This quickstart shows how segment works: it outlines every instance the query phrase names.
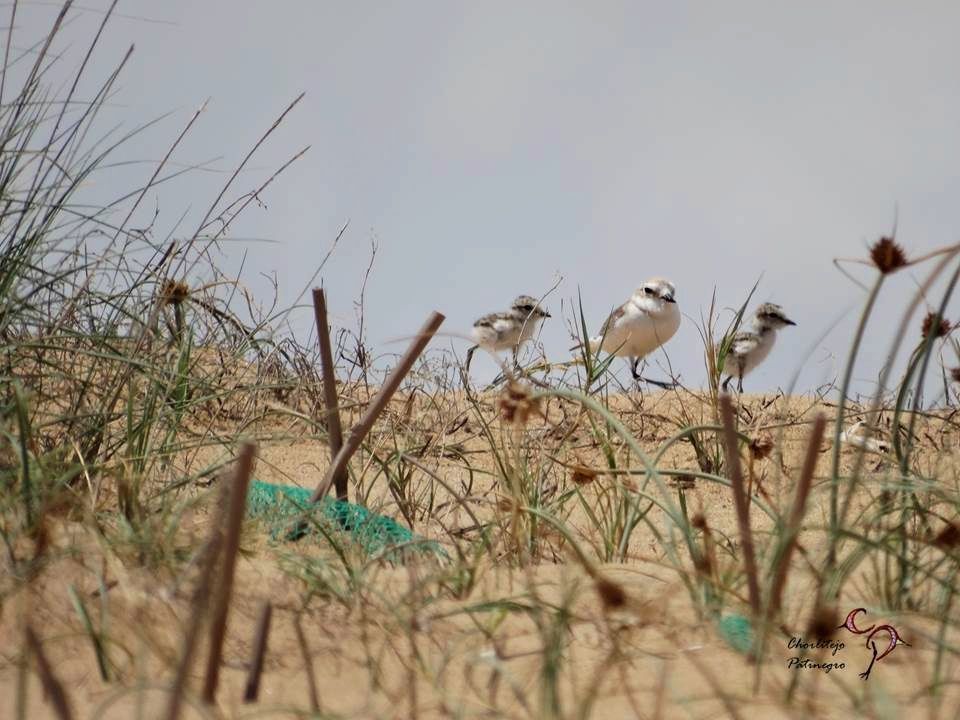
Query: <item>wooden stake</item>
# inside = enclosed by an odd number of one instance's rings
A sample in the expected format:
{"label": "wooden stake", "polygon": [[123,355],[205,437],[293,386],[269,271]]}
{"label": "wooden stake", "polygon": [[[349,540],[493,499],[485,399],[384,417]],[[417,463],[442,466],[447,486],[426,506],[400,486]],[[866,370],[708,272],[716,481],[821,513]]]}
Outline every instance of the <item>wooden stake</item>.
{"label": "wooden stake", "polygon": [[27,645],[30,651],[36,657],[38,669],[44,691],[50,701],[59,720],[72,720],[73,716],[68,696],[62,684],[55,675],[51,664],[43,651],[42,644],[32,628],[28,625],[25,631]]}
{"label": "wooden stake", "polygon": [[[329,333],[325,293],[322,288],[313,288],[313,300],[320,353],[326,415],[325,420],[331,454],[331,463],[333,463],[343,444],[341,424],[338,409],[338,398],[335,381],[334,364]],[[333,478],[337,498],[346,500],[348,496],[348,479],[345,468]]]}
{"label": "wooden stake", "polygon": [[760,617],[760,594],[752,535],[749,519],[749,505],[745,491],[731,399],[727,393],[721,393],[719,400],[728,471],[732,487],[737,515],[745,569],[748,585],[749,600],[755,619]]}
{"label": "wooden stake", "polygon": [[229,510],[227,515],[223,551],[223,561],[219,587],[216,592],[210,629],[210,645],[204,685],[202,695],[203,702],[213,704],[218,682],[220,665],[232,590],[242,524],[246,508],[247,492],[251,476],[256,447],[251,443],[245,443],[241,449],[234,474],[231,479],[228,495]]}
{"label": "wooden stake", "polygon": [[256,629],[251,661],[243,699],[245,704],[257,701],[260,680],[263,668],[272,612],[272,604],[268,601],[263,601]]}

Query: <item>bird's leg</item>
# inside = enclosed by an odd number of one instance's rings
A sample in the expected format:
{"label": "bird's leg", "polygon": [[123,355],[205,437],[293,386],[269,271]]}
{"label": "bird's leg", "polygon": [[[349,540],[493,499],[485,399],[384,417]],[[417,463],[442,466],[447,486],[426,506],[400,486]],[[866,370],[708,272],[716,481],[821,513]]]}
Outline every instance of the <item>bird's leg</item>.
{"label": "bird's leg", "polygon": [[515,345],[512,349],[512,353],[513,367],[518,374],[522,374],[522,369],[518,361],[518,346]]}
{"label": "bird's leg", "polygon": [[639,381],[642,381],[655,386],[659,387],[663,389],[673,389],[677,387],[677,384],[673,382],[660,381],[654,380],[640,376],[636,379]]}
{"label": "bird's leg", "polygon": [[644,377],[638,372],[637,368],[639,363],[642,358],[636,357],[631,358],[631,371],[633,379],[639,384],[639,383],[643,382],[654,385],[663,389],[672,389],[676,387],[676,383],[652,380]]}
{"label": "bird's leg", "polygon": [[742,376],[741,374],[738,378],[738,394],[742,394],[743,390],[742,383]]}
{"label": "bird's leg", "polygon": [[868,679],[872,670],[872,668],[877,658],[877,650],[875,642],[871,642],[872,650],[872,657],[870,663],[868,667],[864,672],[859,674],[859,677],[864,680]]}
{"label": "bird's leg", "polygon": [[728,386],[732,378],[732,375],[728,375],[721,385],[721,389],[725,392],[729,391],[728,390]]}

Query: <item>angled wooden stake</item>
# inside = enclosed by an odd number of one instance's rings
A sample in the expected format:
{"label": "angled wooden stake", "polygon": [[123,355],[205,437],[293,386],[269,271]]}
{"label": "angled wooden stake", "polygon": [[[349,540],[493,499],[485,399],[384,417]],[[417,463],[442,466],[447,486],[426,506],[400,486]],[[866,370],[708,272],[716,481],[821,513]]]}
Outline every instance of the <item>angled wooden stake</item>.
{"label": "angled wooden stake", "polygon": [[201,551],[200,560],[201,573],[191,599],[191,613],[183,639],[180,654],[180,660],[170,693],[166,711],[163,716],[167,720],[175,720],[179,718],[193,657],[195,653],[203,618],[206,613],[213,586],[215,573],[223,543],[223,528],[225,524],[229,499],[229,483],[224,483],[220,491],[209,538]]}
{"label": "angled wooden stake", "polygon": [[788,575],[791,559],[797,545],[797,539],[806,511],[806,506],[826,425],[826,417],[821,413],[815,417],[809,438],[802,471],[796,488],[793,506],[784,531],[785,544],[778,562],[773,571],[767,616],[771,621],[781,608],[782,594]]}
{"label": "angled wooden stake", "polygon": [[335,457],[327,474],[309,499],[312,504],[326,495],[338,474],[345,471],[348,463],[401,383],[446,317],[434,311],[389,376],[361,419],[351,431],[345,443]]}
{"label": "angled wooden stake", "polygon": [[261,606],[255,633],[251,660],[243,699],[244,703],[251,703],[256,701],[258,697],[260,681],[264,664],[272,612],[272,604],[268,601],[264,601]]}
{"label": "angled wooden stake", "polygon": [[71,704],[63,685],[55,675],[53,668],[44,651],[41,642],[32,627],[28,624],[25,630],[27,648],[35,655],[43,688],[46,696],[54,708],[54,714],[61,720],[72,720],[74,716],[71,708]]}
{"label": "angled wooden stake", "polygon": [[213,703],[218,683],[220,666],[232,591],[237,556],[239,548],[241,529],[246,507],[247,493],[252,472],[256,447],[251,443],[245,443],[242,448],[228,490],[228,510],[222,555],[222,566],[219,586],[215,591],[213,611],[210,628],[210,643],[202,699],[209,704]]}

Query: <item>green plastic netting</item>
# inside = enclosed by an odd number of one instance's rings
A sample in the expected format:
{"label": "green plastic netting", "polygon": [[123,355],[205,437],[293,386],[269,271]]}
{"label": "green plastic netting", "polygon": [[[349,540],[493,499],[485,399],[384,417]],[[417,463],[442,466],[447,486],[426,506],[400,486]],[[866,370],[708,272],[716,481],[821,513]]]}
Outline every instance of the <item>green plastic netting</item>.
{"label": "green plastic netting", "polygon": [[271,533],[276,538],[282,536],[286,540],[297,540],[308,534],[326,535],[330,533],[340,533],[369,556],[379,554],[393,562],[401,561],[409,554],[419,555],[428,554],[446,557],[445,551],[435,542],[418,536],[389,517],[377,514],[359,505],[343,500],[324,498],[312,506],[320,511],[312,514],[312,522],[296,523],[300,516],[311,507],[310,501],[311,491],[305,488],[253,481],[248,491],[247,504],[247,516],[265,520],[271,527]]}
{"label": "green plastic netting", "polygon": [[753,627],[749,618],[738,614],[729,614],[718,620],[718,629],[721,636],[732,648],[743,654],[748,654],[753,650],[754,638]]}

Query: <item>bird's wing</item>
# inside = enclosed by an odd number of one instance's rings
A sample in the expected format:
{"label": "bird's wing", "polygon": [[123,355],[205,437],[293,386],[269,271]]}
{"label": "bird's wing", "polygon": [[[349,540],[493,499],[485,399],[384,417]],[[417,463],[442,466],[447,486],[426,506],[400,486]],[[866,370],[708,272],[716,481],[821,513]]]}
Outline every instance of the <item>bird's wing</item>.
{"label": "bird's wing", "polygon": [[504,315],[501,313],[491,313],[481,317],[474,322],[474,327],[485,327],[495,329],[498,321],[504,321]]}
{"label": "bird's wing", "polygon": [[745,355],[749,353],[759,345],[761,339],[756,334],[744,332],[739,332],[734,335],[730,348],[730,352],[735,355]]}
{"label": "bird's wing", "polygon": [[626,303],[616,309],[610,314],[601,327],[599,337],[603,337],[609,333],[620,319],[626,314],[627,305]]}

